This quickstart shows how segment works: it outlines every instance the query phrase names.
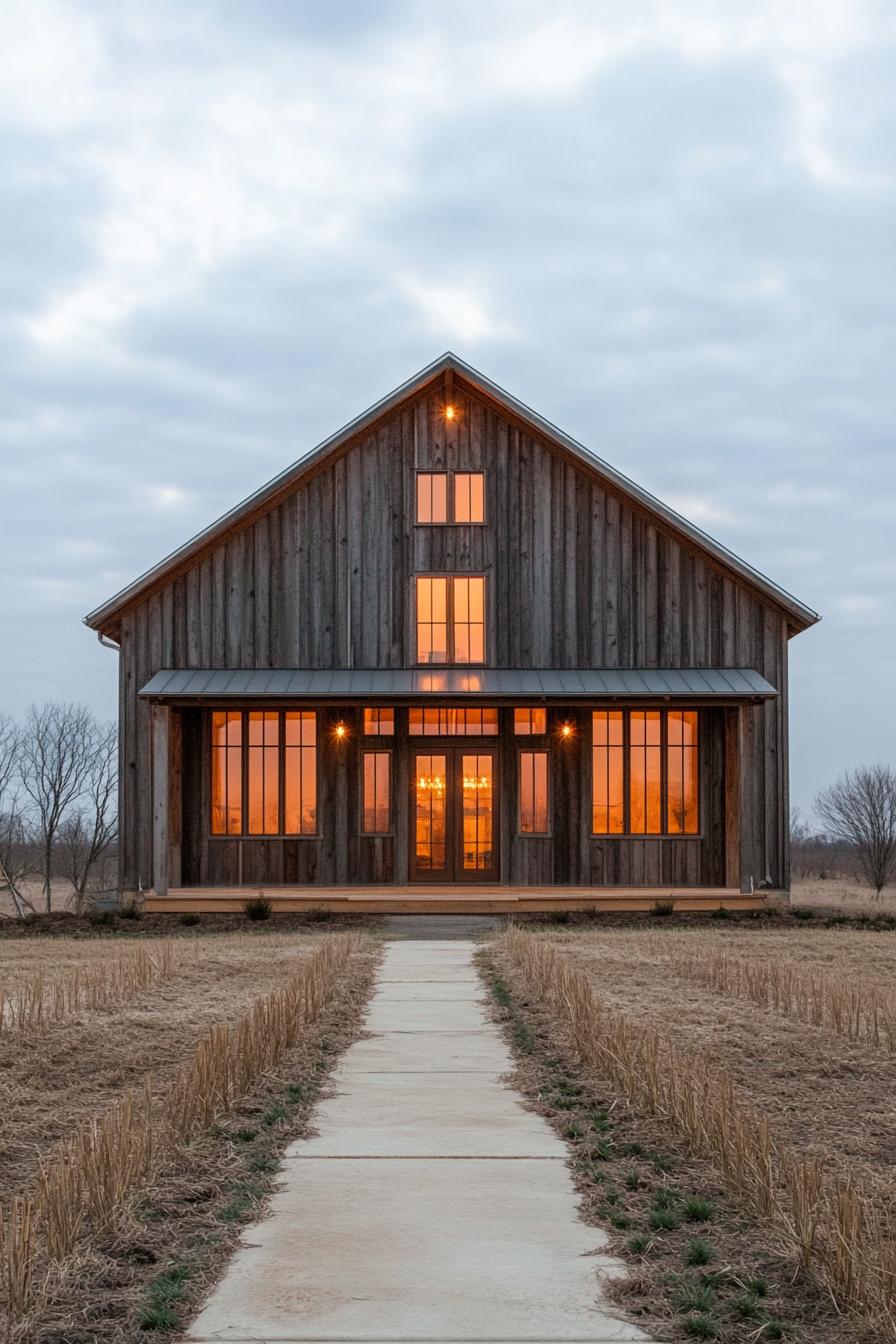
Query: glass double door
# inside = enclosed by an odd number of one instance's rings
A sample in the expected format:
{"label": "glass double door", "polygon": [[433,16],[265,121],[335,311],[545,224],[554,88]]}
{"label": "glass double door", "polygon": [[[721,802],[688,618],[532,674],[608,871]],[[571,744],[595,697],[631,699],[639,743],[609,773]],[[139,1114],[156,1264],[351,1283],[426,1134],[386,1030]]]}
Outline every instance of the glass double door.
{"label": "glass double door", "polygon": [[412,754],[411,853],[411,879],[415,881],[454,882],[498,881],[496,754],[495,750],[442,745],[435,749],[414,750]]}

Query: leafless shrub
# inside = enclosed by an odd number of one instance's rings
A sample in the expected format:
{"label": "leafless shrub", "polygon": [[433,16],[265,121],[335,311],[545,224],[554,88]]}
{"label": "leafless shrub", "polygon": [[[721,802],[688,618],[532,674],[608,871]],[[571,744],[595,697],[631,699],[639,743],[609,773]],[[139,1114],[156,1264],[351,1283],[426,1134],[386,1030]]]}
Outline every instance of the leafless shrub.
{"label": "leafless shrub", "polygon": [[774,1225],[807,1270],[825,1286],[838,1304],[893,1329],[896,1324],[896,1248],[881,1217],[852,1181],[831,1172],[819,1159],[803,1157],[771,1133],[767,1118],[739,1099],[732,1080],[704,1055],[679,1050],[653,1029],[635,1023],[595,995],[586,975],[538,937],[514,927],[503,936],[503,947],[537,994],[560,1017],[583,1064],[612,1081],[635,1108],[666,1120],[693,1150],[715,1163],[729,1188]]}
{"label": "leafless shrub", "polygon": [[73,890],[75,911],[82,914],[87,901],[91,884],[99,869],[100,887],[104,884],[104,860],[117,838],[117,771],[118,736],[115,724],[93,724],[91,730],[92,746],[89,765],[79,800],[64,818],[58,829],[58,865],[60,873],[70,881]]}
{"label": "leafless shrub", "polygon": [[232,1027],[213,1028],[200,1043],[194,1055],[156,1100],[149,1076],[142,1092],[124,1095],[110,1110],[55,1149],[42,1167],[37,1198],[25,1214],[20,1200],[6,1216],[1,1209],[0,1280],[5,1284],[10,1315],[26,1313],[31,1303],[35,1269],[40,1262],[64,1262],[84,1237],[113,1230],[120,1214],[158,1169],[204,1131],[263,1075],[319,1016],[361,944],[359,934],[337,934],[325,939],[281,988],[257,1001],[246,1015]]}
{"label": "leafless shrub", "polygon": [[8,891],[13,901],[18,917],[23,919],[34,910],[21,889],[23,880],[33,869],[33,850],[26,821],[21,810],[19,792],[21,745],[21,735],[15,722],[6,715],[0,715],[0,891]]}
{"label": "leafless shrub", "polygon": [[34,815],[36,838],[40,848],[46,911],[52,910],[53,851],[58,831],[67,813],[81,795],[88,777],[96,750],[95,721],[85,706],[71,704],[49,703],[40,707],[32,706],[26,717],[20,745],[20,774],[22,787],[30,802]]}
{"label": "leafless shrub", "polygon": [[151,951],[145,948],[84,966],[77,966],[50,977],[40,972],[4,990],[0,984],[0,1032],[12,1030],[34,1030],[62,1021],[84,1009],[94,1010],[124,1000],[149,985],[170,978],[176,968],[179,950],[171,941],[159,941]]}
{"label": "leafless shrub", "polygon": [[[832,1031],[853,1041],[860,1041],[891,1052],[896,1051],[896,994],[813,970],[784,959],[766,960],[736,957],[721,949],[701,945],[697,950],[671,954],[672,963],[680,973],[717,992],[748,1000],[786,1016]],[[662,955],[669,955],[669,944],[665,943],[652,949]]]}
{"label": "leafless shrub", "polygon": [[844,772],[836,783],[820,792],[815,803],[815,810],[831,836],[854,847],[862,874],[878,896],[896,871],[896,772],[884,764]]}

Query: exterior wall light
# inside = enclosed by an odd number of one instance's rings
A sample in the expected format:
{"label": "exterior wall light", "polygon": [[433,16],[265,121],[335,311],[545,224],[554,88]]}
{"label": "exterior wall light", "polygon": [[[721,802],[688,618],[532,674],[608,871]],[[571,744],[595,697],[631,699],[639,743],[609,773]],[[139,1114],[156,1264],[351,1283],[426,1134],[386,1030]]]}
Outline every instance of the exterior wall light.
{"label": "exterior wall light", "polygon": [[574,734],[574,727],[572,723],[568,721],[564,721],[560,728],[560,735],[563,740],[570,740]]}
{"label": "exterior wall light", "polygon": [[449,403],[444,407],[444,416],[447,421],[454,421],[457,417],[457,409],[453,404]]}
{"label": "exterior wall light", "polygon": [[342,721],[340,721],[335,725],[334,734],[338,742],[342,742],[346,740],[348,733],[347,725]]}

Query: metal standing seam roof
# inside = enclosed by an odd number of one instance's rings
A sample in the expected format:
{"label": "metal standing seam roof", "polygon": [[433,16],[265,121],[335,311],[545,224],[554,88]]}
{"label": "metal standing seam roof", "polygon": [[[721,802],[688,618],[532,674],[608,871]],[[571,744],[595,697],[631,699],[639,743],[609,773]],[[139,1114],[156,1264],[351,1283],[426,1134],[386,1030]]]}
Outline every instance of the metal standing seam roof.
{"label": "metal standing seam roof", "polygon": [[733,699],[766,699],[776,697],[779,692],[753,668],[677,669],[498,669],[418,668],[414,669],[161,669],[139,692],[141,697],[158,700],[301,699],[340,701],[439,697],[487,699],[558,699],[565,700],[614,698]]}
{"label": "metal standing seam roof", "polygon": [[804,629],[820,620],[816,612],[671,508],[475,369],[449,351],[406,381],[158,563],[83,618],[90,628],[100,630],[124,607],[139,598],[168,573],[203,550],[302,477],[335,450],[367,428],[381,417],[449,371],[455,373],[548,439],[572,454],[627,496],[643,506],[781,606]]}

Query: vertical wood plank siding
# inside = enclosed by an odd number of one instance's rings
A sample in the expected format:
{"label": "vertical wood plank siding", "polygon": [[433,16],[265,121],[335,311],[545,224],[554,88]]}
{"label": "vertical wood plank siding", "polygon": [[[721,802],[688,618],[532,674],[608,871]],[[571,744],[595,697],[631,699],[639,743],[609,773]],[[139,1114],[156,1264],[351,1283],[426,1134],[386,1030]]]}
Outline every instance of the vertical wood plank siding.
{"label": "vertical wood plank siding", "polygon": [[[597,480],[586,468],[456,386],[459,419],[448,425],[439,413],[442,396],[433,390],[404,405],[267,512],[123,615],[120,644],[122,887],[130,890],[152,884],[152,799],[149,707],[136,693],[162,667],[402,667],[414,664],[412,577],[416,571],[483,572],[488,582],[488,659],[495,667],[608,667],[742,666],[755,668],[781,692],[777,700],[741,709],[740,873],[784,885],[788,878],[787,825],[786,617],[783,612]],[[503,737],[501,772],[505,793],[502,880],[518,883],[717,883],[724,880],[724,719],[720,712],[705,711],[703,789],[707,825],[701,840],[595,841],[590,837],[590,720],[581,708],[574,753],[553,747],[554,810],[562,825],[550,839],[515,837],[516,745],[508,725]],[[400,880],[394,840],[358,836],[356,751],[337,763],[322,732],[319,784],[320,839],[244,843],[242,880],[304,882]],[[205,780],[195,753],[207,754],[201,715],[184,712],[184,882],[237,881],[234,841],[208,841]],[[482,470],[486,477],[486,525],[415,526],[415,456],[418,469]],[[407,763],[395,751],[395,788],[406,787]]]}

